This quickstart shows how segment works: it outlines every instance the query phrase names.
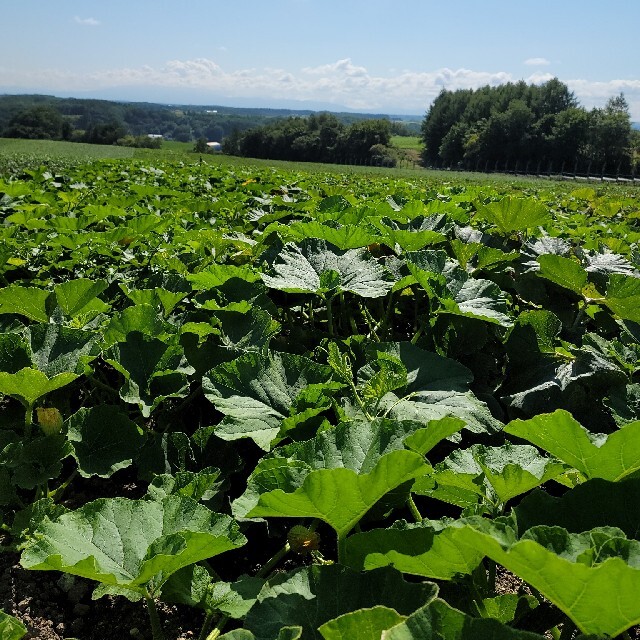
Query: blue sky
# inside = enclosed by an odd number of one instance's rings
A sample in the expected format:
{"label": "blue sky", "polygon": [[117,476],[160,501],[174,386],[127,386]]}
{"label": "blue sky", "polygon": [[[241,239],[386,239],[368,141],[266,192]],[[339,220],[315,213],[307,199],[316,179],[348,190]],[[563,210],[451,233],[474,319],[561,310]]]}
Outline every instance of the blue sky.
{"label": "blue sky", "polygon": [[518,0],[264,0],[58,0],[5,0],[2,9],[2,37],[0,41],[0,93],[37,92],[80,97],[91,96],[152,101],[270,107],[316,105],[373,112],[423,114],[443,86],[451,90],[520,80],[539,82],[556,76],[569,85],[584,107],[602,106],[610,96],[625,92],[634,120],[640,120],[640,0],[537,0],[531,3]]}

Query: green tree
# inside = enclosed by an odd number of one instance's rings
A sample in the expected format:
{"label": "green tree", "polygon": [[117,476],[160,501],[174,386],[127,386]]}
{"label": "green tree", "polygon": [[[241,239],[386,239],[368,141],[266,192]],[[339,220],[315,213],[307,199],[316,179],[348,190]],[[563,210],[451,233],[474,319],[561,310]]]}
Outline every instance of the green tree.
{"label": "green tree", "polygon": [[439,149],[439,157],[447,166],[454,166],[463,162],[465,150],[465,145],[469,131],[468,126],[466,122],[460,121],[453,125],[443,139]]}
{"label": "green tree", "polygon": [[337,152],[338,156],[348,159],[354,159],[360,161],[368,161],[371,157],[371,148],[376,145],[383,145],[388,146],[390,142],[390,128],[388,120],[380,119],[374,119],[370,120],[364,120],[354,123],[345,130],[337,144]]}
{"label": "green tree", "polygon": [[116,144],[118,140],[126,135],[126,130],[122,122],[112,121],[110,122],[91,126],[85,133],[84,140],[86,142],[94,144],[103,144],[107,145]]}
{"label": "green tree", "polygon": [[203,137],[200,137],[196,142],[194,146],[194,152],[199,153],[206,153],[210,150],[209,149],[207,145],[207,139]]}
{"label": "green tree", "polygon": [[173,139],[179,141],[183,142],[187,142],[191,141],[192,137],[192,131],[190,126],[186,124],[176,126],[174,130],[172,135]]}
{"label": "green tree", "polygon": [[612,173],[625,172],[631,170],[631,123],[628,104],[622,93],[618,96],[610,98],[604,109],[593,109],[590,114],[590,121],[588,137],[588,155],[598,169],[606,173]]}
{"label": "green tree", "polygon": [[35,106],[19,113],[9,121],[9,124],[3,133],[4,137],[9,137],[35,139],[50,139],[57,140],[63,137],[64,122],[62,117],[58,111],[51,107],[45,106]]}
{"label": "green tree", "polygon": [[428,164],[438,164],[441,160],[439,153],[440,147],[444,138],[455,123],[461,120],[472,96],[473,91],[466,91],[450,92],[443,89],[429,109],[422,125],[422,136],[424,144],[423,159]]}
{"label": "green tree", "polygon": [[546,138],[547,146],[546,157],[557,167],[565,166],[569,167],[576,164],[585,164],[586,142],[589,129],[589,114],[582,108],[572,107],[553,115],[551,130]]}

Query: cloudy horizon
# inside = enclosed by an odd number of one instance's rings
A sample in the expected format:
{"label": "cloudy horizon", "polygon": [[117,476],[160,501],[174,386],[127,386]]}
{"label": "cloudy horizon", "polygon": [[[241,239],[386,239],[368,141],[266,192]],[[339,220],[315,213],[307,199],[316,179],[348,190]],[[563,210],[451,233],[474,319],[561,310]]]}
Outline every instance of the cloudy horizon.
{"label": "cloudy horizon", "polygon": [[[393,6],[382,0],[372,0],[365,19],[357,11],[363,7],[359,0],[341,10],[340,19],[347,29],[343,38],[337,36],[333,16],[340,5],[333,0],[321,4],[315,0],[276,0],[273,12],[248,0],[239,3],[241,20],[227,7],[218,7],[196,0],[191,5],[193,21],[174,5],[140,0],[135,4],[114,0],[108,10],[94,0],[69,0],[64,11],[30,0],[6,8],[8,23],[28,20],[39,37],[19,38],[13,30],[0,44],[0,93],[33,92],[78,97],[107,94],[113,99],[176,103],[191,95],[197,104],[253,103],[275,108],[294,102],[319,104],[363,112],[423,115],[441,89],[470,89],[520,81],[538,84],[556,77],[567,85],[584,108],[602,107],[610,97],[624,93],[634,120],[640,120],[640,77],[629,54],[634,45],[625,37],[631,21],[619,22],[616,34],[607,30],[608,13],[600,17],[595,3],[569,1],[554,13],[563,14],[577,31],[589,37],[588,29],[597,29],[601,37],[595,50],[588,37],[558,41],[557,33],[563,33],[562,15],[546,24],[539,14],[510,6],[505,0],[489,0],[484,12],[468,0],[453,0],[475,23],[457,23],[450,35],[433,32],[423,43],[419,23],[452,14],[438,5],[408,1],[399,16],[390,12],[386,26],[378,17]],[[526,18],[527,32],[519,37],[512,25]],[[483,47],[469,43],[469,34],[476,34]],[[500,9],[501,20],[492,19],[491,9]],[[307,23],[317,25],[305,39]],[[579,13],[566,10],[571,5],[582,7]],[[633,7],[627,11],[640,16],[640,10]],[[207,31],[208,21],[219,26]],[[54,37],[58,45],[46,49]]]}

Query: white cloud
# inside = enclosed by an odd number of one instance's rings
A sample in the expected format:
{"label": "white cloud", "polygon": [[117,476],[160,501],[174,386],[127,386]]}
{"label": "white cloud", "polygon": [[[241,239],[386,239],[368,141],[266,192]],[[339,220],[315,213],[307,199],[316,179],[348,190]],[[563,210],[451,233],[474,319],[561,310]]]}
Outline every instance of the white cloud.
{"label": "white cloud", "polygon": [[528,59],[524,61],[524,64],[530,66],[547,66],[552,63],[547,59],[542,57],[534,57]]}
{"label": "white cloud", "polygon": [[74,21],[78,24],[85,26],[97,26],[101,24],[98,20],[92,17],[84,18],[78,17],[80,16],[75,16]]}
{"label": "white cloud", "polygon": [[[211,95],[211,100],[241,98],[260,99],[266,104],[292,100],[318,101],[370,112],[400,112],[422,114],[442,89],[452,90],[475,88],[487,85],[495,86],[520,79],[505,71],[482,71],[462,68],[456,69],[444,68],[426,71],[405,70],[401,72],[376,75],[347,58],[323,65],[298,69],[256,68],[228,71],[211,59],[200,58],[189,60],[170,60],[160,67],[146,66],[114,69],[86,74],[50,69],[29,74],[0,66],[0,87],[65,93],[120,88],[137,88],[142,96],[145,88],[164,88],[169,96],[172,89],[195,89],[202,95]],[[563,80],[576,95],[581,104],[586,107],[602,106],[608,98],[623,91],[630,106],[633,119],[640,120],[640,80],[589,81],[581,79]],[[525,81],[538,84],[553,78],[549,72],[535,71]]]}
{"label": "white cloud", "polygon": [[549,81],[555,77],[555,75],[547,72],[536,71],[524,80],[529,84],[534,84],[539,85]]}
{"label": "white cloud", "polygon": [[362,77],[367,75],[367,70],[363,67],[354,65],[349,57],[330,64],[327,64],[315,67],[307,67],[302,69],[303,73],[314,75],[340,75],[354,77],[358,76]]}

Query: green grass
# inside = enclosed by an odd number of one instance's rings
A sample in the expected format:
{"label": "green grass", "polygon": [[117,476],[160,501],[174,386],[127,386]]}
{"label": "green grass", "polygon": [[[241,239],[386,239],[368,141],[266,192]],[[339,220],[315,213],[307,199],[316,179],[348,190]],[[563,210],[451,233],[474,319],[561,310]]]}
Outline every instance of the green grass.
{"label": "green grass", "polygon": [[134,159],[153,160],[181,160],[187,162],[194,161],[198,157],[193,151],[193,143],[174,142],[165,141],[160,149],[149,149],[125,147],[113,145],[100,145],[62,141],[16,139],[0,138],[0,174],[6,173],[13,174],[28,170],[33,170],[43,165],[55,172],[64,172],[66,167],[93,161],[109,159],[118,160]]}
{"label": "green grass", "polygon": [[[60,141],[14,139],[0,138],[0,174],[17,172],[45,165],[52,171],[64,171],[67,166],[80,164],[94,160],[109,159],[120,160],[133,159],[167,161],[181,161],[188,163],[202,162],[242,167],[253,166],[300,172],[376,177],[430,180],[453,184],[465,184],[509,183],[514,186],[524,187],[543,184],[562,184],[568,190],[578,187],[572,182],[558,182],[501,174],[488,174],[439,170],[428,170],[421,168],[390,168],[252,159],[221,155],[200,155],[193,152],[193,143],[165,141],[160,149],[140,149],[110,145],[97,145]],[[399,140],[404,144],[417,143],[421,138],[394,136],[391,141]],[[609,190],[615,189],[615,185],[608,185]]]}
{"label": "green grass", "polygon": [[193,143],[189,142],[164,141],[160,149],[146,149],[126,147],[111,145],[101,145],[63,141],[14,139],[0,138],[0,156],[16,154],[24,154],[55,158],[66,158],[82,160],[163,157],[170,158],[187,154],[193,156]]}
{"label": "green grass", "polygon": [[391,143],[395,146],[400,149],[407,149],[411,150],[422,151],[423,147],[422,140],[420,137],[414,136],[391,136]]}
{"label": "green grass", "polygon": [[83,160],[114,158],[133,158],[135,149],[108,145],[98,145],[61,141],[14,139],[0,138],[0,155],[25,154],[56,158],[69,158]]}

